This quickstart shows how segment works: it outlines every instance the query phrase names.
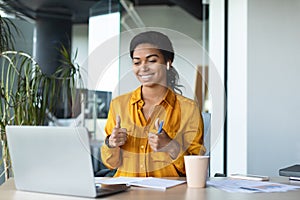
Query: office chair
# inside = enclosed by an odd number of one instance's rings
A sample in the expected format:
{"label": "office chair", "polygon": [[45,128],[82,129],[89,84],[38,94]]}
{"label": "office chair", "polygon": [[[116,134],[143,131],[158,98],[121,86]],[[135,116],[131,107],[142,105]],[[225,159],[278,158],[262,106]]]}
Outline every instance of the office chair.
{"label": "office chair", "polygon": [[202,118],[203,118],[204,130],[204,145],[206,149],[206,151],[205,155],[209,156],[210,154],[210,133],[211,117],[211,113],[205,112],[201,112]]}
{"label": "office chair", "polygon": [[[204,155],[206,156],[210,156],[210,136],[211,120],[211,113],[205,112],[201,112],[202,117],[203,121],[204,129],[204,146],[206,149],[206,151]],[[210,162],[208,165],[208,176],[210,176]]]}

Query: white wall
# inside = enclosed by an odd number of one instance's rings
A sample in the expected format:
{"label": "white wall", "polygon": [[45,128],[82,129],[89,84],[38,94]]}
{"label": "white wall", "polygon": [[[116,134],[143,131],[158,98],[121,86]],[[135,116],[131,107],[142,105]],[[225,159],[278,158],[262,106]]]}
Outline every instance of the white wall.
{"label": "white wall", "polygon": [[[224,1],[216,0],[210,0],[209,11],[209,55],[211,62],[210,69],[214,69],[215,68],[217,72],[214,74],[210,71],[209,76],[209,84],[213,91],[219,93],[220,98],[216,98],[215,101],[219,102],[220,106],[212,115],[211,138],[211,146],[210,171],[212,176],[216,173],[224,173],[223,165],[224,165],[224,129],[224,123],[225,117],[224,108],[224,104],[222,95],[226,95],[224,89],[219,91],[216,83],[219,81],[224,88],[224,35],[225,31],[224,28],[225,24],[224,15],[225,17]],[[216,117],[215,113],[220,116],[220,119]],[[214,102],[214,108],[216,105]]]}
{"label": "white wall", "polygon": [[300,28],[299,24],[300,14],[300,1],[296,0],[248,0],[248,106],[248,136],[248,173],[264,174],[274,176],[278,176],[278,169],[293,164],[300,163],[300,96],[299,89],[300,81],[299,77],[300,71]]}
{"label": "white wall", "polygon": [[227,71],[228,75],[227,86],[228,87],[227,94],[227,174],[238,173],[247,173],[247,58],[247,0],[229,0],[228,3],[229,7],[228,12],[228,60]]}
{"label": "white wall", "polygon": [[299,77],[300,71],[300,37],[299,17],[300,1],[292,0],[285,1],[277,0],[229,0],[229,23],[228,92],[228,173],[242,173],[259,174],[271,176],[278,176],[278,170],[283,167],[295,164],[300,162],[300,96],[299,89],[300,81]]}

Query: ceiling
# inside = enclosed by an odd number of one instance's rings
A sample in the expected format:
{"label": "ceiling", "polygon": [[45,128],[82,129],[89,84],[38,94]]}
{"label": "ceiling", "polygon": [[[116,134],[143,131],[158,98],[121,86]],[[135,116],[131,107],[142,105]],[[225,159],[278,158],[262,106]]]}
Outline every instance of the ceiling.
{"label": "ceiling", "polygon": [[[107,4],[108,0],[3,0],[3,2],[7,3],[14,9],[28,17],[34,20],[39,16],[53,17],[62,18],[70,18],[75,23],[87,23],[89,15],[89,9],[97,3],[102,4],[100,3]],[[159,5],[165,5],[172,6],[176,5],[180,7],[186,11],[199,20],[206,19],[208,15],[208,11],[204,17],[203,14],[203,7],[207,12],[209,7],[205,6],[204,8],[200,0],[138,0],[129,0],[136,6]],[[111,0],[111,2],[120,2],[117,0]]]}

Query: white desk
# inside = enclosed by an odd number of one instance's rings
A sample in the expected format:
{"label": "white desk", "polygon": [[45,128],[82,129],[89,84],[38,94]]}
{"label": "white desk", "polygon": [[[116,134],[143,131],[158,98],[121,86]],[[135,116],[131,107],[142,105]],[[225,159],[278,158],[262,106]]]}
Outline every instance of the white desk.
{"label": "white desk", "polygon": [[[196,189],[188,188],[186,184],[182,184],[173,188],[170,188],[165,191],[154,190],[134,187],[125,192],[100,198],[104,200],[109,199],[109,200],[132,199],[155,200],[163,199],[164,200],[191,200],[195,199],[200,200],[248,200],[288,200],[300,200],[300,189],[295,191],[291,191],[282,193],[254,193],[250,194],[242,193],[229,193],[212,187],[208,187],[203,189]],[[18,191],[15,188],[13,179],[7,180],[7,182],[0,186],[0,199],[7,200],[55,200],[85,200],[89,198],[84,198],[68,196],[54,195],[37,193]],[[271,181],[276,182],[285,183],[289,183],[288,178],[272,178]]]}

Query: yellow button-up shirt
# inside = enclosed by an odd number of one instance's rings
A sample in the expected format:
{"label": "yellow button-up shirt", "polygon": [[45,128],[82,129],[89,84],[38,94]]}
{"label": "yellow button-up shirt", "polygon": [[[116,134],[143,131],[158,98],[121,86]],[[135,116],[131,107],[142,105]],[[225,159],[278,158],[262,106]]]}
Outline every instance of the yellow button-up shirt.
{"label": "yellow button-up shirt", "polygon": [[[121,120],[121,128],[127,128],[127,140],[125,144],[119,148],[110,148],[106,145],[101,146],[101,159],[106,166],[111,169],[117,169],[115,176],[154,177],[168,177],[185,176],[184,159],[183,155],[202,154],[206,153],[203,144],[203,121],[198,107],[195,101],[192,100],[175,93],[169,89],[160,104],[155,106],[150,118],[147,120],[142,111],[144,103],[141,94],[141,86],[134,91],[117,97],[111,101],[108,117],[105,129],[107,136],[109,136],[116,124],[116,116],[120,114]],[[154,123],[157,118],[164,121],[163,129],[168,135],[172,139],[176,140],[180,147],[180,152],[177,158],[172,159],[168,152],[156,152],[152,151],[147,139],[149,132],[156,133],[156,129]]]}

